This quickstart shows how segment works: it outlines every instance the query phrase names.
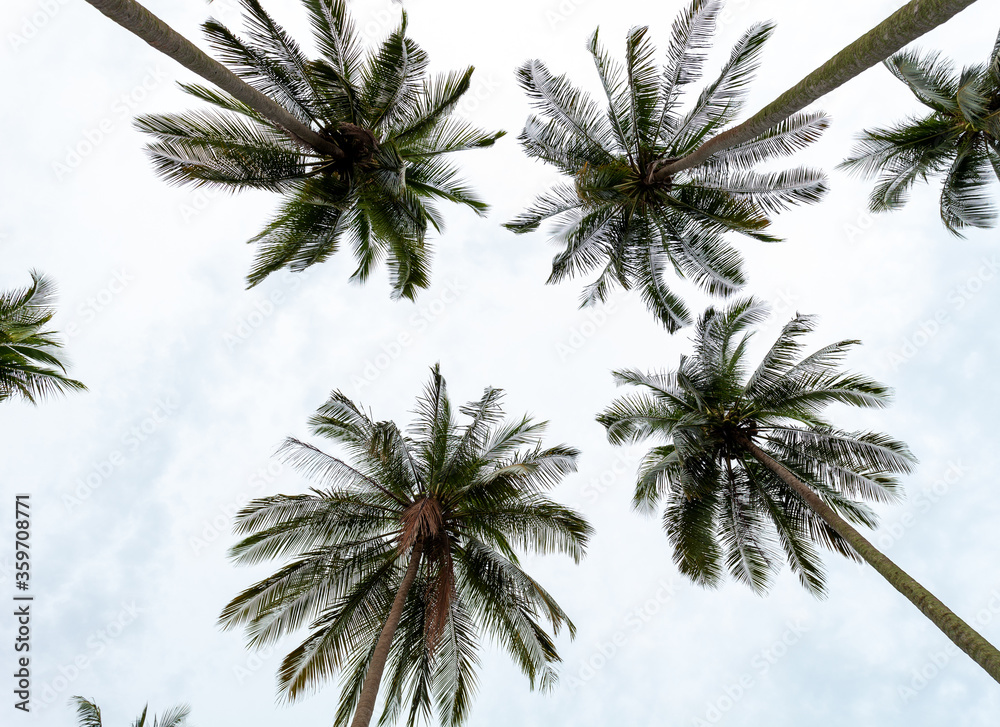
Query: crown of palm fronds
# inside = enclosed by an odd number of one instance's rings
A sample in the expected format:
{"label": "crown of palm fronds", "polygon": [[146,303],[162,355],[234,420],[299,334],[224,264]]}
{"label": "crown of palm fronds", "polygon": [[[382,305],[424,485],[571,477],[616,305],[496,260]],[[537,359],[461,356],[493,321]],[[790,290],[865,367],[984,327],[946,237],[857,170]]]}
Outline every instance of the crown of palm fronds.
{"label": "crown of palm fronds", "polygon": [[377,422],[339,391],[310,420],[312,432],[343,444],[353,459],[353,466],[292,438],[280,449],[285,461],[326,486],[307,495],[266,497],[252,502],[237,515],[236,530],[245,536],[230,552],[236,563],[249,565],[276,558],[293,558],[287,565],[234,598],[219,617],[225,628],[246,627],[250,646],[262,646],[307,625],[312,633],[284,659],[279,671],[279,691],[293,699],[342,670],[343,688],[335,725],[347,725],[356,706],[372,654],[416,542],[421,546],[420,570],[406,598],[404,613],[394,636],[385,673],[385,705],[380,724],[392,724],[407,710],[410,726],[436,712],[444,726],[464,722],[475,690],[480,636],[488,634],[512,656],[534,685],[548,686],[554,679],[553,664],[559,660],[553,641],[538,622],[545,618],[557,633],[562,625],[575,628],[553,598],[520,568],[517,552],[563,552],[579,561],[591,529],[576,513],[554,503],[542,494],[574,469],[578,451],[565,445],[543,448],[540,440],[545,425],[527,419],[503,422],[500,389],[487,389],[481,399],[458,409],[470,421],[459,427],[438,367],[434,367],[431,380],[417,404],[416,421],[405,435],[391,422]]}
{"label": "crown of palm fronds", "polygon": [[180,84],[185,91],[217,108],[176,114],[141,116],[136,126],[157,139],[147,147],[158,172],[170,182],[220,186],[231,190],[264,189],[281,193],[285,198],[276,217],[250,242],[258,245],[258,254],[247,280],[251,287],[285,266],[296,272],[327,259],[347,238],[359,265],[351,278],[363,282],[383,258],[391,271],[393,296],[413,299],[419,288],[428,286],[429,249],[424,236],[429,225],[439,232],[444,225],[435,200],[458,202],[483,215],[488,207],[459,179],[457,169],[445,159],[449,153],[492,145],[504,132],[484,132],[452,114],[470,83],[473,67],[428,78],[426,53],[406,35],[406,17],[376,50],[365,52],[342,0],[304,0],[320,57],[311,60],[292,37],[266,13],[257,0],[240,0],[246,19],[246,38],[241,38],[213,19],[203,25],[208,41],[224,64],[254,88],[268,95],[341,149],[344,157],[335,159],[311,149],[296,146],[283,131],[242,103],[224,93],[195,84]]}
{"label": "crown of palm fronds", "polygon": [[611,442],[621,444],[658,436],[668,442],[650,450],[640,468],[633,505],[648,512],[664,501],[663,522],[678,568],[698,584],[715,587],[727,572],[759,593],[767,589],[784,557],[805,588],[817,595],[825,594],[824,571],[814,543],[856,559],[855,551],[787,485],[750,455],[740,442],[750,440],[808,486],[845,519],[871,527],[877,522],[874,513],[858,499],[891,502],[899,494],[895,473],[908,472],[914,460],[904,444],[879,433],[840,431],[819,415],[831,403],[881,408],[888,403],[889,389],[865,376],[839,371],[839,362],[856,341],[847,340],[828,345],[804,357],[801,337],[813,329],[813,317],[798,315],[789,322],[753,371],[746,360],[751,327],[766,318],[766,309],[754,299],[744,299],[719,312],[710,307],[697,323],[693,355],[683,357],[677,370],[663,373],[615,372],[617,383],[641,387],[642,393],[621,397],[599,416]]}
{"label": "crown of palm fronds", "polygon": [[659,181],[653,175],[661,164],[687,155],[738,116],[765,42],[774,28],[770,23],[755,24],[739,39],[718,77],[704,88],[686,113],[679,106],[684,91],[700,78],[721,2],[714,0],[695,0],[675,19],[662,70],[654,61],[655,51],[645,27],[634,28],[627,34],[624,66],[605,54],[596,31],[588,43],[609,104],[606,111],[562,76],[555,76],[538,60],[528,61],[517,74],[539,115],[530,116],[519,138],[528,154],[553,165],[573,180],[555,187],[538,199],[533,207],[506,226],[519,234],[534,230],[545,220],[553,220],[555,239],[566,248],[554,258],[550,283],[600,268],[598,279],[583,290],[583,306],[606,300],[613,286],[638,286],[649,309],[671,332],[692,322],[688,308],[664,281],[669,268],[689,277],[710,294],[728,295],[745,284],[740,254],[723,239],[728,230],[766,241],[777,240],[765,232],[770,214],[794,204],[817,201],[826,188],[821,172],[802,168],[776,173],[753,172],[754,166],[772,157],[788,155],[816,140],[828,123],[822,113],[796,114],[755,139],[718,154],[703,165]]}
{"label": "crown of palm fronds", "polygon": [[[78,727],[102,727],[101,713],[99,707],[94,703],[80,696],[73,696],[70,701],[77,705]],[[184,704],[170,709],[161,716],[155,717],[151,727],[182,727],[190,712],[190,708]],[[139,717],[133,723],[133,727],[146,727],[148,706],[146,705]]]}
{"label": "crown of palm fronds", "polygon": [[32,403],[45,396],[86,388],[83,384],[66,376],[66,366],[55,354],[62,345],[54,332],[42,330],[54,315],[55,287],[49,280],[35,271],[31,271],[31,285],[24,289],[0,293],[0,402],[17,394]]}
{"label": "crown of palm fronds", "polygon": [[940,215],[947,229],[960,238],[965,227],[990,228],[996,224],[997,210],[988,188],[1000,175],[1000,37],[999,33],[989,62],[956,70],[951,62],[936,53],[921,54],[912,50],[901,52],[886,60],[885,65],[897,78],[905,83],[919,100],[933,111],[925,116],[913,117],[886,129],[864,130],[852,155],[839,166],[865,176],[879,178],[868,200],[872,212],[895,210],[903,206],[913,185],[934,175],[944,176],[940,202]]}

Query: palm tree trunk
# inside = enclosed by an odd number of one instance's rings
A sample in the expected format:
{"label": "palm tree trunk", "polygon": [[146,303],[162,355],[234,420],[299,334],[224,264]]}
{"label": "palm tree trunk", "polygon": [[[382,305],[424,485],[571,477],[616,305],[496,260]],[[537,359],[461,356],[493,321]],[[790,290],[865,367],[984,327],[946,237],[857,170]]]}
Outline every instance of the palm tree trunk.
{"label": "palm tree trunk", "polygon": [[823,519],[857,551],[859,555],[910,601],[962,650],[978,664],[996,681],[1000,683],[1000,651],[953,612],[931,593],[883,554],[821,499],[819,495],[746,437],[741,437],[737,440],[749,453],[793,490]]}
{"label": "palm tree trunk", "polygon": [[252,108],[281,129],[298,144],[315,150],[335,159],[343,158],[343,151],[330,141],[324,138],[273,100],[252,87],[205,53],[140,4],[132,0],[85,0],[102,13],[146,42],[153,47]]}
{"label": "palm tree trunk", "polygon": [[912,0],[876,27],[852,43],[745,122],[708,140],[692,153],[674,162],[658,167],[652,176],[653,181],[664,181],[675,173],[701,164],[714,154],[753,139],[811,103],[888,57],[912,41],[948,20],[976,0]]}
{"label": "palm tree trunk", "polygon": [[421,558],[422,544],[418,541],[412,548],[409,565],[395,597],[387,620],[383,627],[378,640],[362,686],[358,705],[350,727],[368,727],[373,715],[377,695],[394,634],[401,618],[408,593],[415,579]]}

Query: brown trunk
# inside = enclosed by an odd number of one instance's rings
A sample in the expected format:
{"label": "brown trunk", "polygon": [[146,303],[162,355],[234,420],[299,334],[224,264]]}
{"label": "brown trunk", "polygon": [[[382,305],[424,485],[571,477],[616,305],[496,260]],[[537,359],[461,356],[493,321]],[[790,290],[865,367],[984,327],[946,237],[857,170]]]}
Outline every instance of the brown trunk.
{"label": "brown trunk", "polygon": [[858,554],[925,615],[949,638],[987,672],[995,681],[1000,682],[1000,651],[947,607],[931,593],[883,554],[821,499],[819,495],[746,437],[736,440],[756,459],[785,483],[858,552]]}
{"label": "brown trunk", "polygon": [[146,42],[153,47],[252,108],[285,132],[297,144],[311,148],[333,159],[341,159],[344,155],[340,149],[294,116],[286,109],[270,98],[256,90],[208,55],[134,0],[85,0],[102,13]]}
{"label": "brown trunk", "polygon": [[380,683],[395,632],[401,618],[407,596],[416,576],[421,557],[422,544],[419,540],[412,548],[409,565],[395,597],[391,610],[380,634],[363,683],[357,708],[350,727],[368,727],[372,718]]}
{"label": "brown trunk", "polygon": [[652,175],[652,181],[661,182],[678,172],[701,164],[712,155],[753,139],[811,103],[888,57],[912,41],[948,20],[976,0],[912,0],[876,27],[852,43],[752,117],[743,123],[708,140],[693,152],[679,160],[663,164]]}

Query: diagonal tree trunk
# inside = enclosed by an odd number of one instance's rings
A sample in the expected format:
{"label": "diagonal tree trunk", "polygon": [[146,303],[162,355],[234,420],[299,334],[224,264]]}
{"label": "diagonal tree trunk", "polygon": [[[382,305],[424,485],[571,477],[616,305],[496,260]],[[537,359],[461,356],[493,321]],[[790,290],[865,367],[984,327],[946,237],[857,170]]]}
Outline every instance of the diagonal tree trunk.
{"label": "diagonal tree trunk", "polygon": [[281,129],[299,145],[311,148],[333,159],[341,159],[345,155],[340,148],[320,135],[272,99],[253,88],[220,63],[209,56],[144,7],[133,0],[85,0],[102,13],[146,42],[153,47],[252,108]]}
{"label": "diagonal tree trunk", "polygon": [[421,559],[422,543],[418,540],[412,549],[408,566],[393,602],[388,618],[382,629],[370,662],[368,670],[363,682],[358,704],[350,727],[368,727],[372,718],[379,687],[394,635],[400,621],[407,596],[415,579]]}
{"label": "diagonal tree trunk", "polygon": [[883,554],[853,527],[842,518],[810,488],[745,436],[740,436],[737,440],[755,459],[777,476],[796,493],[825,521],[856,550],[858,554],[925,615],[949,638],[987,672],[995,681],[1000,682],[1000,651],[919,583]]}
{"label": "diagonal tree trunk", "polygon": [[876,27],[852,43],[745,122],[710,139],[689,155],[658,167],[652,175],[652,181],[662,182],[677,172],[699,165],[714,154],[751,140],[886,58],[917,38],[944,23],[976,0],[912,0]]}

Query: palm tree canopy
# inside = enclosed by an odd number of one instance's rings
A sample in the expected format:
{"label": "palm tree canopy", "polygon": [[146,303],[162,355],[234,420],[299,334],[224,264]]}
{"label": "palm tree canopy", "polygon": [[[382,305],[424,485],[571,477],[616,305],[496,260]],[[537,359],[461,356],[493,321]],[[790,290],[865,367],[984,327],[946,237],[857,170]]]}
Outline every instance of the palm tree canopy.
{"label": "palm tree canopy", "polygon": [[856,559],[855,551],[790,488],[749,454],[740,441],[750,440],[817,493],[837,513],[851,522],[874,528],[877,516],[861,500],[892,502],[899,496],[897,473],[908,472],[915,460],[904,444],[881,433],[842,431],[831,426],[820,414],[831,403],[880,408],[889,402],[890,390],[867,377],[839,370],[839,362],[857,341],[843,340],[804,356],[801,337],[814,328],[814,318],[798,314],[785,327],[753,371],[746,360],[751,327],[767,318],[766,308],[750,297],[719,311],[709,308],[696,324],[693,355],[682,357],[677,370],[653,374],[627,370],[615,372],[617,383],[638,386],[643,391],[618,399],[598,417],[612,443],[621,444],[658,436],[666,442],[650,450],[640,467],[633,505],[647,512],[664,502],[663,522],[678,569],[697,583],[714,588],[723,580],[725,570],[760,594],[766,590],[780,566],[782,553],[806,590],[818,595],[825,594],[824,571],[815,544]]}
{"label": "palm tree canopy", "polygon": [[729,295],[744,284],[741,255],[724,240],[724,232],[735,231],[766,242],[778,239],[765,232],[769,215],[796,203],[817,201],[826,188],[821,172],[804,168],[766,173],[753,171],[760,162],[795,152],[817,139],[828,123],[821,113],[796,114],[761,135],[710,158],[707,163],[658,181],[652,178],[659,166],[689,153],[739,115],[762,50],[774,27],[771,23],[757,23],[741,36],[717,78],[705,87],[685,112],[680,103],[685,90],[699,80],[721,5],[718,0],[693,0],[674,22],[662,69],[655,61],[656,52],[646,27],[634,28],[627,34],[624,65],[607,55],[595,32],[588,45],[607,99],[606,111],[562,75],[554,75],[537,59],[520,67],[518,77],[538,113],[529,118],[519,138],[528,154],[551,164],[571,179],[538,198],[533,207],[505,226],[518,233],[533,231],[544,221],[553,220],[554,238],[566,248],[554,258],[549,284],[600,268],[598,278],[583,290],[583,306],[606,300],[614,285],[639,288],[650,311],[672,332],[692,322],[688,308],[664,280],[669,268],[691,279],[710,294]]}
{"label": "palm tree canopy", "polygon": [[86,388],[83,384],[66,376],[66,365],[56,356],[61,344],[54,331],[43,330],[55,313],[53,306],[55,291],[54,285],[45,276],[31,270],[31,283],[27,288],[0,292],[0,402],[17,395],[32,403],[45,396]]}
{"label": "palm tree canopy", "polygon": [[[80,696],[75,696],[70,699],[77,705],[78,727],[102,727],[101,713],[99,707],[94,703]],[[190,708],[184,704],[172,708],[162,715],[154,718],[151,727],[182,727],[190,712]],[[141,714],[133,723],[132,727],[147,727],[148,704],[143,710]]]}
{"label": "palm tree canopy", "polygon": [[296,272],[327,259],[347,239],[359,264],[351,280],[364,281],[383,258],[391,271],[393,296],[413,299],[419,289],[429,284],[429,248],[425,239],[427,228],[444,229],[436,201],[457,202],[483,215],[488,207],[468,188],[446,156],[455,152],[492,145],[504,132],[485,132],[459,119],[453,112],[469,86],[473,67],[429,77],[427,54],[406,35],[406,17],[378,48],[366,52],[342,0],[304,0],[319,57],[311,60],[296,41],[254,0],[240,0],[246,19],[246,38],[241,38],[213,19],[202,26],[220,61],[250,85],[274,99],[345,153],[335,160],[315,150],[298,146],[279,128],[233,96],[196,84],[180,84],[184,91],[215,107],[178,114],[141,116],[136,126],[157,139],[147,147],[158,173],[172,183],[211,185],[233,190],[264,189],[282,193],[284,200],[276,216],[250,242],[258,245],[258,254],[247,280],[251,287],[284,266]]}
{"label": "palm tree canopy", "polygon": [[988,63],[964,67],[959,73],[950,61],[935,53],[922,54],[913,50],[901,52],[886,60],[885,65],[896,77],[907,85],[920,102],[932,110],[928,115],[911,117],[889,128],[864,130],[852,155],[839,166],[865,176],[879,178],[868,200],[873,212],[895,210],[904,205],[914,184],[933,175],[944,176],[940,204],[940,214],[946,228],[960,238],[965,227],[990,228],[997,223],[997,210],[988,188],[1000,175],[1000,37],[999,33]]}
{"label": "palm tree canopy", "polygon": [[545,425],[526,418],[503,422],[500,389],[487,388],[482,398],[458,409],[469,421],[459,426],[438,367],[417,403],[416,420],[404,435],[392,422],[377,421],[337,391],[309,422],[313,433],[341,443],[352,457],[352,465],[298,440],[288,439],[280,451],[285,461],[325,486],[306,495],[277,495],[253,501],[237,515],[236,530],[245,537],[230,550],[234,561],[245,566],[272,559],[290,559],[281,569],[242,592],[225,607],[219,622],[226,628],[245,627],[250,647],[260,647],[305,626],[311,630],[307,638],[285,657],[279,671],[279,691],[292,700],[341,670],[344,684],[335,725],[347,725],[357,703],[371,655],[407,567],[408,553],[419,543],[423,557],[388,656],[382,724],[392,724],[406,711],[409,726],[438,713],[442,725],[459,725],[466,719],[475,687],[479,637],[488,634],[510,654],[534,685],[550,686],[558,657],[554,642],[539,622],[546,619],[557,634],[563,624],[574,634],[574,626],[550,594],[520,568],[518,553],[567,553],[579,562],[592,529],[580,516],[548,499],[544,493],[574,469],[578,451],[565,445],[543,448],[541,438]]}

